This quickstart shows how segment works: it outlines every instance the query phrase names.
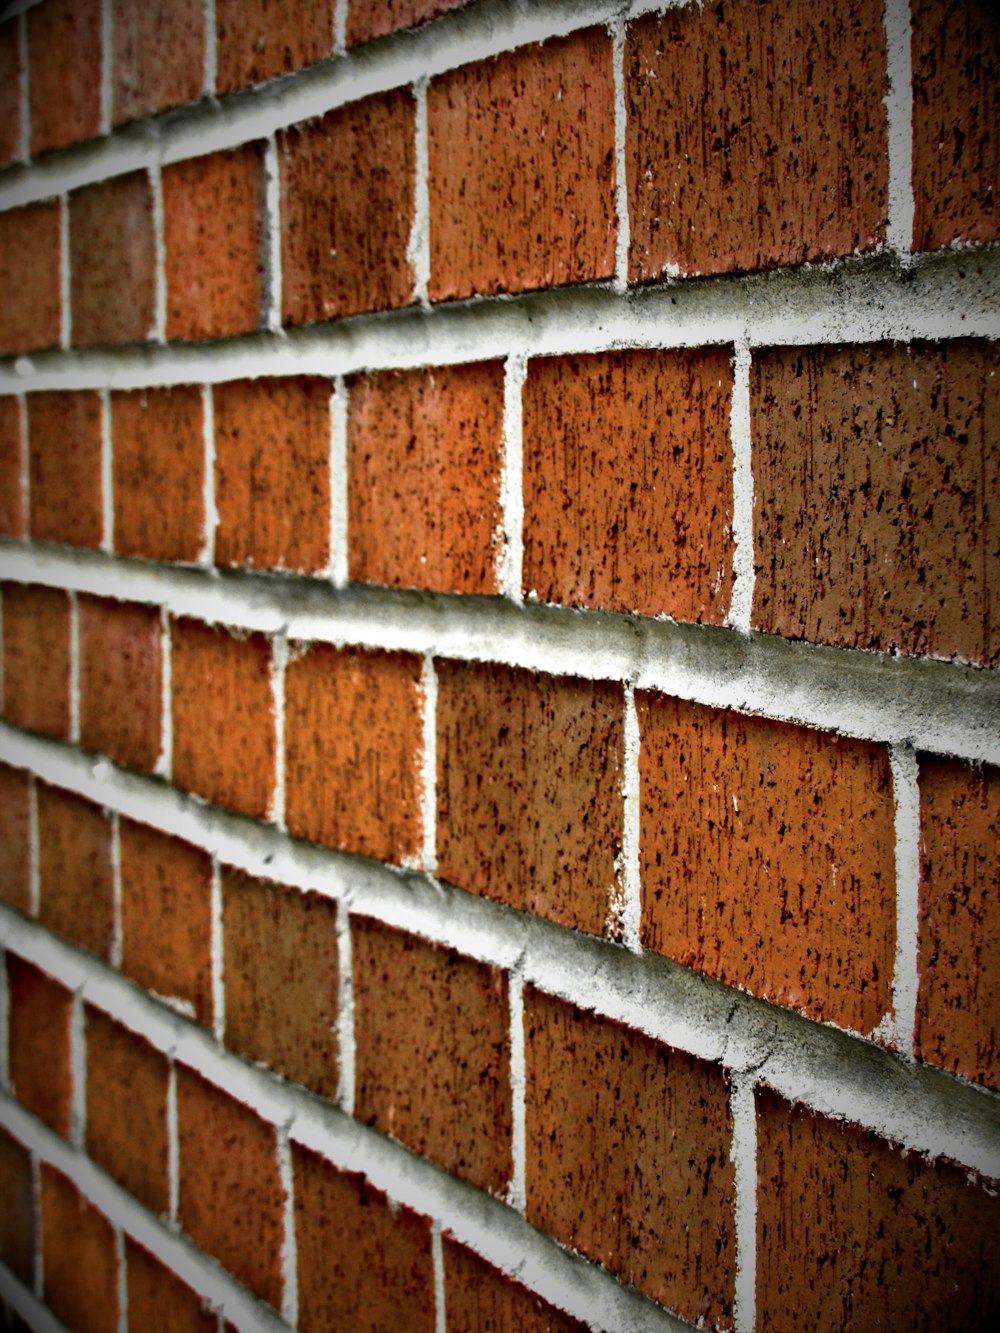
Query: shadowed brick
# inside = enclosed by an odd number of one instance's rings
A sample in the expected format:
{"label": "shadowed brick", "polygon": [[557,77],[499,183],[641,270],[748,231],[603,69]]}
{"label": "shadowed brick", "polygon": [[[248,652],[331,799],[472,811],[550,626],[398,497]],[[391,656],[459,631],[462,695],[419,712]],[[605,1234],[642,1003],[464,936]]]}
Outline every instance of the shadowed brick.
{"label": "shadowed brick", "polygon": [[40,586],[3,583],[0,587],[3,621],[3,717],[14,725],[68,739],[70,724],[69,678],[70,674],[70,619],[69,598],[65,592]]}
{"label": "shadowed brick", "polygon": [[31,1287],[34,1279],[35,1229],[35,1209],[31,1160],[27,1149],[5,1131],[0,1129],[0,1197],[5,1201],[0,1213],[0,1259],[26,1286]]}
{"label": "shadowed brick", "polygon": [[155,765],[161,750],[162,708],[162,634],[160,610],[156,607],[113,601],[81,594],[78,598],[79,634],[80,744],[108,755],[119,763],[150,772]]}
{"label": "shadowed brick", "polygon": [[134,1329],[156,1329],[158,1333],[218,1333],[219,1325],[218,1316],[210,1312],[206,1303],[189,1287],[141,1246],[126,1235],[125,1248],[129,1326]]}
{"label": "shadowed brick", "polygon": [[53,348],[59,345],[61,336],[61,274],[60,204],[57,199],[0,212],[0,309],[4,312],[0,327],[0,356]]}
{"label": "shadowed brick", "polygon": [[156,302],[156,269],[152,195],[148,173],[140,171],[95,184],[72,193],[69,198],[72,343],[79,347],[144,341],[153,331]]}
{"label": "shadowed brick", "polygon": [[111,25],[113,46],[112,122],[116,125],[199,99],[204,81],[204,0],[170,0],[169,4],[135,4],[133,0],[113,0]]}
{"label": "shadowed brick", "polygon": [[40,896],[39,919],[42,924],[76,945],[107,961],[111,955],[114,916],[110,818],[102,808],[82,798],[39,781],[37,785]]}
{"label": "shadowed brick", "polygon": [[21,436],[21,412],[17,398],[13,395],[0,396],[0,537],[23,537],[26,533],[27,516],[26,511],[23,478],[23,458]]}
{"label": "shadowed brick", "polygon": [[65,1137],[69,1134],[73,1083],[71,1065],[71,1025],[73,997],[67,989],[30,963],[7,951],[6,962],[9,1008],[9,1068],[10,1090],[19,1103],[56,1133]]}
{"label": "shadowed brick", "polygon": [[115,1232],[109,1220],[92,1204],[81,1195],[71,1181],[44,1161],[41,1166],[41,1211],[43,1300],[53,1314],[76,1333],[118,1333],[118,1262]]}
{"label": "shadowed brick", "polygon": [[30,908],[30,781],[27,772],[0,764],[0,900],[26,914]]}
{"label": "shadowed brick", "polygon": [[48,0],[43,4],[32,6],[27,13],[30,119],[30,147],[33,156],[97,135],[100,131],[102,50],[102,0]]}
{"label": "shadowed brick", "polygon": [[534,1333],[584,1333],[589,1326],[558,1310],[546,1301],[495,1268],[470,1250],[446,1237],[443,1244],[443,1260],[447,1317],[449,1333]]}
{"label": "shadowed brick", "polygon": [[101,544],[103,532],[102,461],[102,411],[99,393],[87,392],[44,392],[27,395],[30,521],[32,539],[95,548]]}
{"label": "shadowed brick", "polygon": [[215,0],[217,47],[217,91],[222,94],[276,77],[315,62],[330,54],[333,49],[335,0]]}

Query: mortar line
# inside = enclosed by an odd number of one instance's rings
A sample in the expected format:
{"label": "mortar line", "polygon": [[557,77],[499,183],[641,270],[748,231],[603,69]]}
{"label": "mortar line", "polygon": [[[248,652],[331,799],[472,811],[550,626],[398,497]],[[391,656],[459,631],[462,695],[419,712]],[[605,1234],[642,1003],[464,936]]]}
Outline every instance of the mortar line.
{"label": "mortar line", "polygon": [[902,1055],[913,1059],[915,1052],[919,966],[920,826],[920,801],[917,758],[912,744],[902,741],[889,747],[895,809],[896,943],[895,964],[892,990],[897,1048]]}
{"label": "mortar line", "polygon": [[71,590],[67,593],[69,604],[69,692],[70,716],[70,740],[76,744],[80,744],[80,640],[78,592]]}
{"label": "mortar line", "polygon": [[414,281],[413,300],[426,309],[430,308],[428,289],[430,277],[430,227],[427,96],[429,80],[424,74],[413,82],[412,91],[415,104],[414,130],[415,142],[414,203],[413,221],[407,249],[407,260],[412,269]]}
{"label": "mortar line", "polygon": [[203,96],[210,98],[215,98],[217,86],[218,45],[215,0],[203,0],[204,48],[203,79]]}
{"label": "mortar line", "polygon": [[288,658],[288,643],[286,634],[282,631],[272,637],[272,657],[270,675],[274,715],[275,755],[274,784],[268,817],[279,830],[286,832],[286,792],[285,769],[286,744],[285,731],[285,675]]}
{"label": "mortar line", "polygon": [[734,1072],[732,1076],[730,1102],[733,1127],[732,1150],[735,1180],[736,1271],[735,1288],[735,1333],[755,1333],[756,1315],[757,1142],[754,1079],[752,1073]]}
{"label": "mortar line", "polygon": [[31,1148],[32,1188],[34,1220],[34,1293],[40,1301],[44,1296],[44,1254],[42,1242],[43,1220],[43,1207],[41,1183],[41,1162],[37,1149]]}
{"label": "mortar line", "polygon": [[69,350],[72,343],[72,318],[71,295],[72,282],[71,269],[69,197],[64,191],[59,197],[60,249],[60,345],[63,351]]}
{"label": "mortar line", "polygon": [[355,1059],[353,965],[350,911],[345,899],[340,899],[337,904],[338,996],[337,1032],[339,1056],[338,1088],[336,1102],[345,1115],[353,1116],[355,1105]]}
{"label": "mortar line", "polygon": [[332,22],[332,29],[331,36],[333,54],[343,56],[347,50],[346,34],[347,22],[347,13],[349,0],[335,0]]}
{"label": "mortar line", "polygon": [[431,1248],[435,1305],[435,1333],[447,1333],[446,1296],[442,1232],[440,1219],[433,1219],[431,1227]]}
{"label": "mortar line", "polygon": [[210,857],[212,862],[210,894],[210,946],[213,1011],[213,1033],[216,1043],[223,1044],[225,1039],[224,931],[223,926],[223,900],[219,857],[213,852]]}
{"label": "mortar line", "polygon": [[125,1243],[125,1233],[120,1222],[110,1218],[115,1235],[117,1292],[119,1312],[118,1325],[118,1333],[129,1333],[128,1318],[128,1296]]}
{"label": "mortar line", "polygon": [[212,384],[203,384],[202,389],[203,475],[203,494],[204,528],[203,545],[199,561],[204,566],[210,568],[214,565],[216,537],[219,518],[216,502],[215,468],[216,462],[214,412],[214,393]]}
{"label": "mortar line", "polygon": [[168,1224],[173,1228],[179,1228],[180,1158],[177,1077],[176,1061],[171,1053],[168,1058],[167,1112],[167,1126]]}
{"label": "mortar line", "polygon": [[147,168],[150,187],[154,243],[154,305],[153,322],[149,334],[150,340],[162,346],[166,346],[167,298],[165,221],[162,182],[162,172],[160,164],[157,160]]}
{"label": "mortar line", "polygon": [[99,390],[101,409],[101,476],[102,498],[102,530],[101,549],[110,554],[114,552],[114,503],[112,426],[110,392],[106,387]]}
{"label": "mortar line", "polygon": [[31,539],[31,492],[30,469],[30,426],[26,393],[17,393],[16,400],[18,405],[20,486],[23,520],[23,540],[28,543]]}
{"label": "mortar line", "polygon": [[17,17],[18,29],[18,56],[20,83],[19,90],[20,131],[19,160],[26,165],[31,162],[31,130],[29,53],[28,30],[28,14],[23,12]]}
{"label": "mortar line", "polygon": [[630,221],[628,205],[627,160],[626,144],[627,116],[625,93],[625,18],[619,12],[608,26],[612,41],[615,158],[615,197],[617,228],[616,234],[614,290],[624,294],[628,288],[628,267],[630,243]]}
{"label": "mortar line", "polygon": [[742,337],[734,344],[733,367],[733,394],[730,415],[730,443],[733,469],[732,568],[733,581],[730,608],[725,624],[742,634],[748,634],[751,628],[755,573],[753,518],[754,497],[753,492],[750,386],[751,353],[748,339]]}
{"label": "mortar line", "polygon": [[887,119],[888,175],[886,245],[905,261],[912,253],[915,204],[912,180],[912,83],[911,25],[909,0],[885,0],[884,14],[887,62],[888,92],[884,99]]}
{"label": "mortar line", "polygon": [[279,334],[282,328],[283,296],[280,163],[276,136],[272,134],[266,141],[264,156],[265,194],[265,256],[263,325],[272,333]]}
{"label": "mortar line", "polygon": [[527,372],[527,359],[523,354],[513,353],[506,358],[504,386],[503,429],[503,452],[501,478],[502,539],[498,546],[497,581],[501,592],[513,602],[520,603],[523,598],[523,389]]}
{"label": "mortar line", "polygon": [[622,943],[633,952],[641,953],[640,800],[641,796],[639,762],[640,738],[636,707],[634,682],[627,681],[624,690],[624,740],[622,793],[623,797],[623,821],[620,924]]}
{"label": "mortar line", "polygon": [[10,1003],[6,949],[0,943],[0,1089],[10,1094],[10,1070],[9,1055],[10,1033]]}
{"label": "mortar line", "polygon": [[283,1220],[283,1235],[281,1257],[283,1288],[281,1313],[286,1322],[294,1329],[298,1323],[297,1245],[295,1228],[294,1193],[294,1174],[289,1135],[289,1124],[276,1125],[276,1152],[278,1171],[284,1195]]}
{"label": "mortar line", "polygon": [[111,827],[112,900],[113,915],[112,938],[110,956],[110,966],[117,971],[121,971],[123,946],[122,885],[122,874],[120,824],[121,815],[112,809],[110,816]]}
{"label": "mortar line", "polygon": [[524,971],[520,959],[508,972],[508,986],[511,1096],[512,1102],[512,1173],[507,1193],[507,1201],[516,1212],[524,1216],[526,1209],[526,1056],[524,1026]]}
{"label": "mortar line", "polygon": [[173,739],[172,716],[172,644],[170,614],[166,606],[162,606],[160,610],[161,622],[160,638],[161,648],[161,749],[154,771],[156,775],[165,778],[169,783],[172,779],[172,761]]}
{"label": "mortar line", "polygon": [[71,1015],[71,1048],[72,1092],[69,1141],[81,1151],[85,1150],[87,1122],[87,1069],[84,1002],[81,988],[77,988],[73,993]]}
{"label": "mortar line", "polygon": [[421,689],[423,698],[422,739],[422,820],[423,835],[422,869],[432,876],[437,872],[436,841],[437,801],[437,711],[438,681],[432,652],[427,652],[422,660]]}
{"label": "mortar line", "polygon": [[29,915],[35,919],[39,918],[41,897],[40,886],[40,845],[37,777],[32,773],[29,778]]}
{"label": "mortar line", "polygon": [[349,403],[347,386],[343,375],[334,378],[330,404],[330,487],[329,570],[332,583],[339,588],[345,587],[349,577],[349,479],[348,475],[349,463],[348,426]]}
{"label": "mortar line", "polygon": [[101,45],[100,110],[100,133],[107,136],[112,130],[114,74],[114,40],[112,0],[102,0],[101,21]]}

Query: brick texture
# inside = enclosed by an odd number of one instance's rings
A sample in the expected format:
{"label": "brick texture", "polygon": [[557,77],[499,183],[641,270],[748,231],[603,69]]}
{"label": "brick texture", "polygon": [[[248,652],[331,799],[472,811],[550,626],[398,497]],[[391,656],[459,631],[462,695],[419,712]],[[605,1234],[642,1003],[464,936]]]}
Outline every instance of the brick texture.
{"label": "brick texture", "polygon": [[204,5],[202,0],[170,0],[169,4],[136,5],[130,0],[112,0],[112,121],[116,125],[196,100],[202,92],[204,77]]}
{"label": "brick texture", "polygon": [[54,1168],[43,1162],[41,1169],[41,1209],[43,1300],[53,1314],[75,1333],[118,1333],[118,1303],[117,1250],[114,1229],[106,1217],[80,1194],[70,1180]]}
{"label": "brick texture", "polygon": [[0,1130],[0,1196],[4,1201],[4,1207],[0,1212],[0,1259],[22,1283],[31,1287],[34,1279],[35,1229],[35,1212],[31,1160],[27,1149],[5,1131]]}
{"label": "brick texture", "polygon": [[79,947],[107,961],[111,955],[114,917],[110,819],[101,808],[79,797],[39,781],[37,785],[40,896],[39,919],[42,924]]}
{"label": "brick texture", "polygon": [[623,694],[621,685],[545,675],[499,666],[440,661],[438,667],[437,736],[438,872],[443,879],[470,891],[590,933],[619,932],[612,906],[620,892],[619,856],[622,836]]}
{"label": "brick texture", "polygon": [[721,1068],[672,1050],[639,1033],[529,988],[525,994],[526,1076],[526,1173],[527,1215],[530,1223],[594,1260],[684,1318],[709,1327],[732,1328],[735,1262],[734,1175],[730,1152],[732,1129],[725,1076]]}
{"label": "brick texture", "polygon": [[28,774],[0,763],[0,900],[26,914],[30,908],[30,795]]}
{"label": "brick texture", "polygon": [[102,0],[47,0],[44,4],[32,7],[27,14],[31,153],[35,155],[97,135],[100,131],[102,54],[101,47]]}
{"label": "brick texture", "polygon": [[352,963],[354,984],[356,1063],[355,1115],[382,1132],[393,1136],[455,1175],[495,1194],[503,1193],[512,1172],[509,1020],[506,976],[500,970],[362,917],[352,921]]}
{"label": "brick texture", "polygon": [[161,620],[159,608],[113,601],[80,594],[78,600],[80,705],[80,742],[86,748],[103,752],[119,763],[150,772],[160,756],[162,719],[162,681]]}
{"label": "brick texture", "polygon": [[369,0],[348,0],[346,39],[348,46],[357,45],[401,29],[414,27],[463,5],[468,0],[381,0],[374,4]]}
{"label": "brick texture", "polygon": [[125,1251],[127,1291],[130,1328],[156,1330],[160,1333],[218,1333],[219,1321],[197,1294],[141,1246],[126,1235]]}
{"label": "brick texture", "polygon": [[689,350],[616,352],[587,356],[541,358],[530,361],[524,393],[524,592],[545,601],[722,624],[728,611],[732,584],[732,461],[728,430],[733,381],[729,348],[713,347]]}
{"label": "brick texture", "polygon": [[70,992],[33,965],[7,951],[6,961],[9,1014],[8,1050],[10,1091],[20,1104],[56,1133],[66,1137],[70,1130],[72,1086],[70,1031],[73,998]]}
{"label": "brick texture", "polygon": [[332,52],[336,0],[216,0],[217,66],[216,89],[221,94],[267,80],[316,62]]}
{"label": "brick texture", "polygon": [[584,1333],[589,1326],[560,1311],[512,1279],[507,1277],[467,1248],[446,1238],[442,1246],[448,1333]]}
{"label": "brick texture", "polygon": [[95,548],[101,544],[103,530],[103,506],[101,482],[102,439],[102,413],[100,397],[95,391],[34,393],[27,396],[30,517],[30,531],[32,539]]}
{"label": "brick texture", "polygon": [[21,111],[21,90],[22,64],[20,56],[18,23],[9,22],[0,27],[0,167],[4,167],[17,160],[20,155],[22,130]]}
{"label": "brick texture", "polygon": [[431,258],[430,296],[434,300],[532,289],[611,277],[615,250],[613,82],[611,38],[605,29],[594,28],[451,71],[433,80],[428,91],[428,134]]}
{"label": "brick texture", "polygon": [[953,342],[769,349],[755,355],[751,372],[756,580],[752,623],[768,632],[853,647],[963,659],[982,664],[1000,663],[1000,508],[995,487],[1000,465],[1000,345],[956,338]]}
{"label": "brick texture", "polygon": [[0,396],[0,537],[21,537],[25,535],[27,519],[23,483],[23,468],[21,434],[21,411],[16,396]]}
{"label": "brick texture", "polygon": [[355,581],[461,593],[498,592],[497,564],[502,538],[500,483],[503,423],[504,369],[500,361],[353,377],[349,383],[348,469],[349,575]]}
{"label": "brick texture", "polygon": [[61,333],[61,309],[60,276],[61,270],[60,207],[58,199],[0,212],[0,308],[5,312],[0,327],[0,356],[53,348],[59,344]]}
{"label": "brick texture", "polygon": [[[113,178],[70,194],[69,203],[72,345],[80,347],[144,341],[151,335],[154,326],[156,299],[155,248],[151,189],[148,174],[142,171]],[[133,12],[151,12],[145,6]]]}
{"label": "brick texture", "polygon": [[62,591],[38,586],[3,583],[0,587],[3,623],[3,717],[14,725],[60,737],[68,737],[70,722],[69,678],[70,649],[69,644],[70,615],[68,595]]}

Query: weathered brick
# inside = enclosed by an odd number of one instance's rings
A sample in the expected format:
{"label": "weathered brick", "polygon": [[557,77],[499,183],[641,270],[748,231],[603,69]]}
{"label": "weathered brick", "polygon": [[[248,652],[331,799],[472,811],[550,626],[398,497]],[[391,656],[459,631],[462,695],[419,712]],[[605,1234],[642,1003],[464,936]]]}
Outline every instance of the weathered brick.
{"label": "weathered brick", "polygon": [[348,7],[346,27],[346,42],[349,47],[360,44],[401,29],[412,28],[463,5],[467,0],[375,0],[348,0]]}
{"label": "weathered brick", "polygon": [[70,725],[69,683],[70,679],[70,617],[69,598],[65,592],[40,586],[4,583],[0,585],[3,632],[3,717],[14,725],[64,738],[68,737]]}
{"label": "weathered brick", "polygon": [[264,296],[263,212],[264,196],[263,144],[250,142],[237,149],[178,162],[165,168],[162,174],[167,312],[166,334],[169,339],[207,339],[251,332],[260,326]]}
{"label": "weathered brick", "polygon": [[4,1207],[0,1211],[0,1259],[29,1289],[34,1283],[35,1213],[31,1159],[27,1149],[5,1131],[0,1128],[0,1196],[4,1201]]}
{"label": "weathered brick", "polygon": [[978,1183],[967,1171],[942,1160],[930,1163],[863,1129],[829,1120],[762,1087],[758,1092],[757,1318],[761,1327],[781,1333],[821,1327],[859,1333],[882,1328],[904,1328],[919,1333],[990,1328],[1000,1307],[1000,1270],[993,1259],[998,1216],[997,1182]]}
{"label": "weathered brick", "polygon": [[116,125],[195,100],[201,95],[204,83],[205,7],[202,0],[170,0],[169,4],[136,4],[131,0],[112,0],[112,122]]}
{"label": "weathered brick", "polygon": [[832,6],[735,0],[706,6],[684,5],[642,18],[628,27],[625,53],[626,149],[630,227],[629,278],[635,282],[665,275],[744,271],[819,260],[874,249],[884,241],[887,209],[886,60],[882,6],[870,0],[841,0]]}
{"label": "weathered brick", "polygon": [[71,1029],[73,997],[67,989],[30,963],[7,951],[6,955],[7,983],[9,1002],[9,1033],[8,1037],[10,1090],[19,1103],[56,1133],[65,1136],[69,1134],[72,1102]]}
{"label": "weathered brick", "polygon": [[728,611],[732,585],[732,460],[728,426],[733,379],[728,347],[639,351],[532,359],[524,388],[524,591],[540,600],[722,624]]}
{"label": "weathered brick", "polygon": [[216,0],[217,68],[216,90],[222,94],[253,84],[257,84],[318,61],[333,51],[335,0]]}
{"label": "weathered brick", "polygon": [[610,277],[615,269],[615,189],[612,42],[606,28],[592,28],[542,44],[525,47],[435,77],[428,90],[428,142],[430,213],[430,295],[433,300],[529,290]]}
{"label": "weathered brick", "polygon": [[53,348],[59,345],[61,334],[61,243],[60,204],[57,199],[0,212],[0,308],[5,313],[0,325],[0,356]]}
{"label": "weathered brick", "polygon": [[180,1175],[178,1216],[182,1227],[200,1248],[204,1249],[262,1299],[278,1309],[281,1305],[284,1192],[277,1165],[275,1129],[247,1108],[181,1065],[177,1067],[177,1091]]}
{"label": "weathered brick", "polygon": [[11,395],[0,397],[0,537],[23,537],[26,533],[26,519],[23,477],[23,461],[21,435],[21,413],[17,398]]}
{"label": "weathered brick", "polygon": [[27,396],[30,517],[30,531],[33,539],[96,548],[101,544],[103,528],[102,471],[102,415],[100,397],[96,391],[34,393]]}
{"label": "weathered brick", "polygon": [[731,712],[652,693],[636,693],[640,735],[640,827],[643,945],[767,1000],[868,1035],[893,1011],[892,987],[895,951],[895,862],[894,805],[888,748],[788,723]]}
{"label": "weathered brick", "polygon": [[217,385],[213,391],[216,455],[215,474],[218,517],[215,544],[216,562],[225,566],[251,566],[317,573],[328,565],[330,525],[330,380],[316,376],[234,381]]}
{"label": "weathered brick", "polygon": [[86,1150],[89,1156],[153,1213],[165,1214],[169,1204],[167,1120],[168,1058],[120,1024],[88,1005],[86,1011]]}
{"label": "weathered brick", "polygon": [[102,0],[46,0],[45,4],[33,6],[27,14],[31,154],[35,155],[97,135],[101,128]]}
{"label": "weathered brick", "polygon": [[41,1166],[41,1219],[43,1284],[42,1299],[53,1314],[75,1333],[118,1333],[118,1304],[117,1248],[114,1228],[105,1216],[78,1192],[74,1184],[58,1170],[44,1162]]}
{"label": "weathered brick", "polygon": [[391,1203],[360,1174],[339,1171],[317,1154],[292,1142],[297,1252],[299,1330],[303,1333],[317,1333],[337,1327],[361,1333],[381,1333],[385,1329],[404,1326],[415,1333],[432,1333],[436,1326],[430,1219]]}
{"label": "weathered brick", "polygon": [[293,836],[399,864],[417,861],[422,841],[420,802],[422,737],[420,659],[411,654],[371,652],[358,648],[337,649],[324,643],[304,649],[292,644],[285,676],[286,822]]}
{"label": "weathered brick", "polygon": [[313,323],[360,312],[405,306],[413,301],[413,273],[407,254],[414,209],[415,137],[415,105],[409,89],[398,89],[333,110],[319,120],[282,132],[278,137],[281,184],[282,269],[282,311],[285,324]]}
{"label": "weathered brick", "polygon": [[912,116],[913,126],[914,248],[932,250],[958,240],[966,242],[994,242],[1000,239],[1000,137],[995,130],[1000,120],[1000,22],[993,7],[961,0],[911,0],[913,91]]}
{"label": "weathered brick", "polygon": [[118,554],[162,561],[196,562],[204,545],[204,456],[202,392],[197,386],[183,386],[112,393],[111,398],[113,453],[114,549]]}
{"label": "weathered brick", "polygon": [[125,1242],[126,1279],[130,1329],[156,1329],[159,1333],[218,1333],[219,1320],[195,1292],[139,1244],[126,1235]]}
{"label": "weathered brick", "polygon": [[473,1252],[444,1235],[443,1262],[448,1333],[584,1333],[589,1326],[562,1312],[517,1282],[506,1276]]}
{"label": "weathered brick", "polygon": [[507,977],[501,970],[365,918],[352,919],[352,962],[354,990],[356,1116],[445,1167],[449,1172],[495,1194],[503,1193],[512,1172],[511,1089]]}
{"label": "weathered brick", "polygon": [[362,375],[349,380],[348,470],[349,574],[353,581],[414,587],[443,592],[488,593],[498,592],[497,563],[502,541],[500,482],[503,431],[504,363],[490,360],[479,364]]}
{"label": "weathered brick", "polygon": [[38,781],[37,786],[40,897],[39,919],[43,925],[80,947],[106,960],[110,958],[114,919],[110,820],[102,808],[72,794]]}
{"label": "weathered brick", "polygon": [[526,1187],[528,1220],[539,1229],[577,1250],[683,1317],[710,1327],[732,1328],[735,1265],[734,1176],[730,1147],[733,1129],[723,1068],[669,1048],[636,1031],[529,988],[525,992],[526,1076]]}
{"label": "weathered brick", "polygon": [[546,675],[499,665],[438,661],[437,742],[437,855],[439,876],[462,888],[590,933],[618,932],[613,910],[621,888],[619,861],[622,834],[623,696],[622,685]]}
{"label": "weathered brick", "polygon": [[26,772],[0,764],[0,900],[26,914],[30,909],[30,802],[29,777]]}
{"label": "weathered brick", "polygon": [[948,342],[767,349],[755,354],[751,372],[756,577],[753,616],[755,627],[780,635],[868,649],[961,658],[983,664],[1000,662],[1000,508],[995,484],[1000,468],[1000,344],[960,339]]}
{"label": "weathered brick", "polygon": [[[72,344],[79,347],[144,341],[153,333],[156,303],[156,264],[151,187],[147,172],[138,171],[92,185],[69,195],[70,272],[71,276]],[[147,7],[136,8],[136,12],[148,12]]]}
{"label": "weathered brick", "polygon": [[8,22],[0,26],[0,167],[4,167],[18,159],[21,152],[22,123],[21,118],[21,90],[22,68],[20,53],[19,28],[17,22]]}
{"label": "weathered brick", "polygon": [[161,616],[158,608],[82,595],[78,597],[80,705],[80,741],[83,746],[106,754],[119,763],[148,771],[155,766],[161,750],[162,688]]}

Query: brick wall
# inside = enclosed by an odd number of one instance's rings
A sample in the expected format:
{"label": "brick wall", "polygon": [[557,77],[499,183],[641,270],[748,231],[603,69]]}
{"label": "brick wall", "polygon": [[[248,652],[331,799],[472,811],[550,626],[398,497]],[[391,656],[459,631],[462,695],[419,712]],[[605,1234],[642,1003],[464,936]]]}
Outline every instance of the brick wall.
{"label": "brick wall", "polygon": [[1000,1314],[1000,1276],[991,1247],[1000,1219],[1000,201],[1000,22],[977,0],[730,0],[716,4],[471,0],[42,0],[0,24],[0,1295],[10,1318],[42,1330],[615,1330],[990,1329]]}

